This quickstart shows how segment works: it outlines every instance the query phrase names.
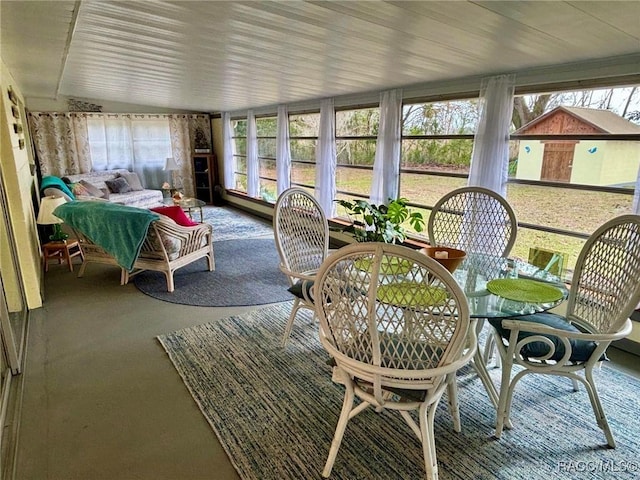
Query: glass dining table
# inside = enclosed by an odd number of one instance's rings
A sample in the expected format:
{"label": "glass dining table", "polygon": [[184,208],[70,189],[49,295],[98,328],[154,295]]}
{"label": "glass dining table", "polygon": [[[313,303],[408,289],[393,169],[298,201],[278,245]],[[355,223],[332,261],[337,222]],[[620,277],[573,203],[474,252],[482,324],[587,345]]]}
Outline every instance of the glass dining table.
{"label": "glass dining table", "polygon": [[[476,332],[479,337],[484,324],[484,319],[493,318],[507,318],[527,315],[547,311],[561,304],[568,295],[568,289],[561,279],[545,270],[519,259],[508,258],[482,254],[468,254],[467,259],[451,274],[464,292],[468,302],[471,317],[478,319]],[[493,405],[497,407],[498,401],[498,393],[490,377],[480,348],[479,347],[473,359],[473,365],[481,380]]]}
{"label": "glass dining table", "polygon": [[[561,279],[545,270],[518,259],[482,254],[467,254],[467,259],[451,274],[465,294],[469,308],[470,317],[475,320],[475,334],[479,336],[487,318],[508,318],[543,312],[558,306],[566,299],[569,291]],[[381,274],[387,278],[384,286],[378,289],[378,301],[404,309],[410,310],[417,307],[414,303],[406,303],[401,290],[409,284],[404,277],[405,272],[400,264],[386,264],[382,263]],[[480,378],[494,407],[498,406],[498,393],[490,377],[480,347],[473,356],[472,364]],[[433,299],[434,288],[417,282],[416,289],[427,289],[422,298]],[[356,270],[370,272],[371,264],[370,260],[360,259]],[[412,267],[407,261],[407,269]]]}

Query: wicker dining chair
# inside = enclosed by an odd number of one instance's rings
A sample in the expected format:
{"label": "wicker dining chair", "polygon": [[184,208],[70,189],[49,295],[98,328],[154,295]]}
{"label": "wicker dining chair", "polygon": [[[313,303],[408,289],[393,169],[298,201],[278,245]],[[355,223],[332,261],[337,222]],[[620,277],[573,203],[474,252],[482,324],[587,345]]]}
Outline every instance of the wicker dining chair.
{"label": "wicker dining chair", "polygon": [[[385,409],[398,411],[422,444],[427,479],[437,479],[438,474],[434,436],[434,417],[440,399],[446,388],[455,430],[461,431],[455,377],[456,371],[470,361],[477,346],[474,327],[465,295],[446,269],[425,255],[403,246],[374,242],[365,242],[346,246],[331,254],[323,264],[315,278],[316,312],[320,321],[320,341],[333,359],[333,381],[346,387],[342,410],[322,475],[327,478],[331,473],[348,421],[371,405],[377,412]],[[418,423],[409,413],[418,410]],[[356,396],[361,402],[353,404]]]}
{"label": "wicker dining chair", "polygon": [[314,309],[312,294],[314,275],[328,254],[329,236],[328,222],[322,208],[314,197],[303,189],[295,187],[282,192],[277,201],[274,210],[273,227],[276,246],[280,257],[280,269],[286,275],[290,285],[289,290],[294,296],[294,303],[285,330],[283,338],[283,347],[287,344],[297,312],[301,308]]}
{"label": "wicker dining chair", "polygon": [[[443,246],[464,250],[467,254],[466,262],[481,272],[490,269],[500,268],[495,264],[495,258],[508,256],[516,240],[517,232],[517,221],[513,209],[507,200],[499,194],[487,188],[469,186],[456,189],[446,194],[436,202],[429,217],[427,227],[430,245]],[[485,343],[483,356],[477,358],[487,364],[493,352],[493,339],[490,334]],[[488,376],[481,370],[480,374],[484,382],[490,381]],[[484,319],[478,322],[478,336],[484,325]]]}
{"label": "wicker dining chair", "polygon": [[[494,191],[481,187],[462,187],[446,194],[436,202],[429,216],[427,227],[430,244],[436,246],[445,246],[464,250],[466,253],[485,254],[493,256],[508,256],[515,242],[517,233],[517,223],[515,213],[506,199]],[[481,257],[469,256],[467,261],[473,261]]]}
{"label": "wicker dining chair", "polygon": [[[612,341],[622,339],[630,333],[632,328],[630,316],[640,301],[640,215],[623,215],[606,222],[589,237],[580,252],[572,279],[566,314],[563,316],[547,312],[510,319],[489,319],[490,324],[496,329],[496,342],[502,361],[502,378],[499,398],[496,437],[500,438],[504,427],[509,428],[510,410],[516,385],[526,374],[535,373],[562,376],[572,379],[575,391],[578,381],[585,385],[599,427],[604,431],[609,447],[615,448],[615,442],[597,392],[593,370],[605,358],[605,352]],[[522,368],[512,377],[514,364]],[[570,403],[566,408],[575,408],[575,403]]]}

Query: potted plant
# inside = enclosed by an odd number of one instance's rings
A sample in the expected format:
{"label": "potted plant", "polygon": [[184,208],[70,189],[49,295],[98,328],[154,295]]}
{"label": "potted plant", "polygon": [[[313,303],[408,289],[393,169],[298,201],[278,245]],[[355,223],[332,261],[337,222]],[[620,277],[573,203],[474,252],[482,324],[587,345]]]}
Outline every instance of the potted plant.
{"label": "potted plant", "polygon": [[[388,204],[375,205],[363,200],[348,201],[344,200],[336,200],[338,204],[344,208],[352,221],[351,225],[344,228],[344,232],[352,233],[358,242],[369,242],[402,243],[406,238],[406,230],[402,224],[408,220],[417,233],[423,230],[425,222],[420,212],[412,212],[407,205],[408,200],[404,198],[394,199],[389,199]],[[356,216],[355,221],[351,216]]]}

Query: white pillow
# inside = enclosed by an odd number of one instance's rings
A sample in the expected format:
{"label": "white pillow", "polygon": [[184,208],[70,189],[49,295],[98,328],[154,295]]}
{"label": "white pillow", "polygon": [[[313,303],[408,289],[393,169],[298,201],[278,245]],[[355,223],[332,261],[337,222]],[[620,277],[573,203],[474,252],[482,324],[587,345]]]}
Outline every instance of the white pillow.
{"label": "white pillow", "polygon": [[128,172],[126,173],[119,173],[118,176],[124,178],[127,182],[133,191],[140,191],[144,189],[139,178],[137,173],[133,172]]}

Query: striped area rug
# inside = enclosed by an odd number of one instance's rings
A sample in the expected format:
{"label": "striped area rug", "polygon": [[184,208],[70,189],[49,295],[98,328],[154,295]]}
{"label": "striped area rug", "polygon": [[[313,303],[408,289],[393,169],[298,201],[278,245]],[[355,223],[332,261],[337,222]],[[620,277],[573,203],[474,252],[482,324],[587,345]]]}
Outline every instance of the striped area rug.
{"label": "striped area rug", "polygon": [[[286,350],[279,345],[290,307],[289,302],[263,308],[243,316],[237,316],[164,335],[158,338],[205,417],[215,431],[241,478],[259,480],[320,479],[343,399],[343,387],[332,383],[326,354],[317,339],[317,326],[306,311],[300,312]],[[436,414],[435,436],[440,479],[637,479],[640,454],[640,381],[605,366],[596,374],[602,401],[618,445],[615,450],[607,449],[604,434],[597,426],[584,388],[574,394],[568,380],[527,376],[519,383],[514,400],[512,418],[514,429],[504,433],[501,441],[492,437],[495,413],[477,377],[469,370],[459,373],[459,387],[462,433],[454,433],[444,397]],[[396,412],[377,413],[370,408],[350,421],[333,469],[331,479],[412,479],[425,478],[421,444]],[[497,378],[499,369],[491,371]]]}

